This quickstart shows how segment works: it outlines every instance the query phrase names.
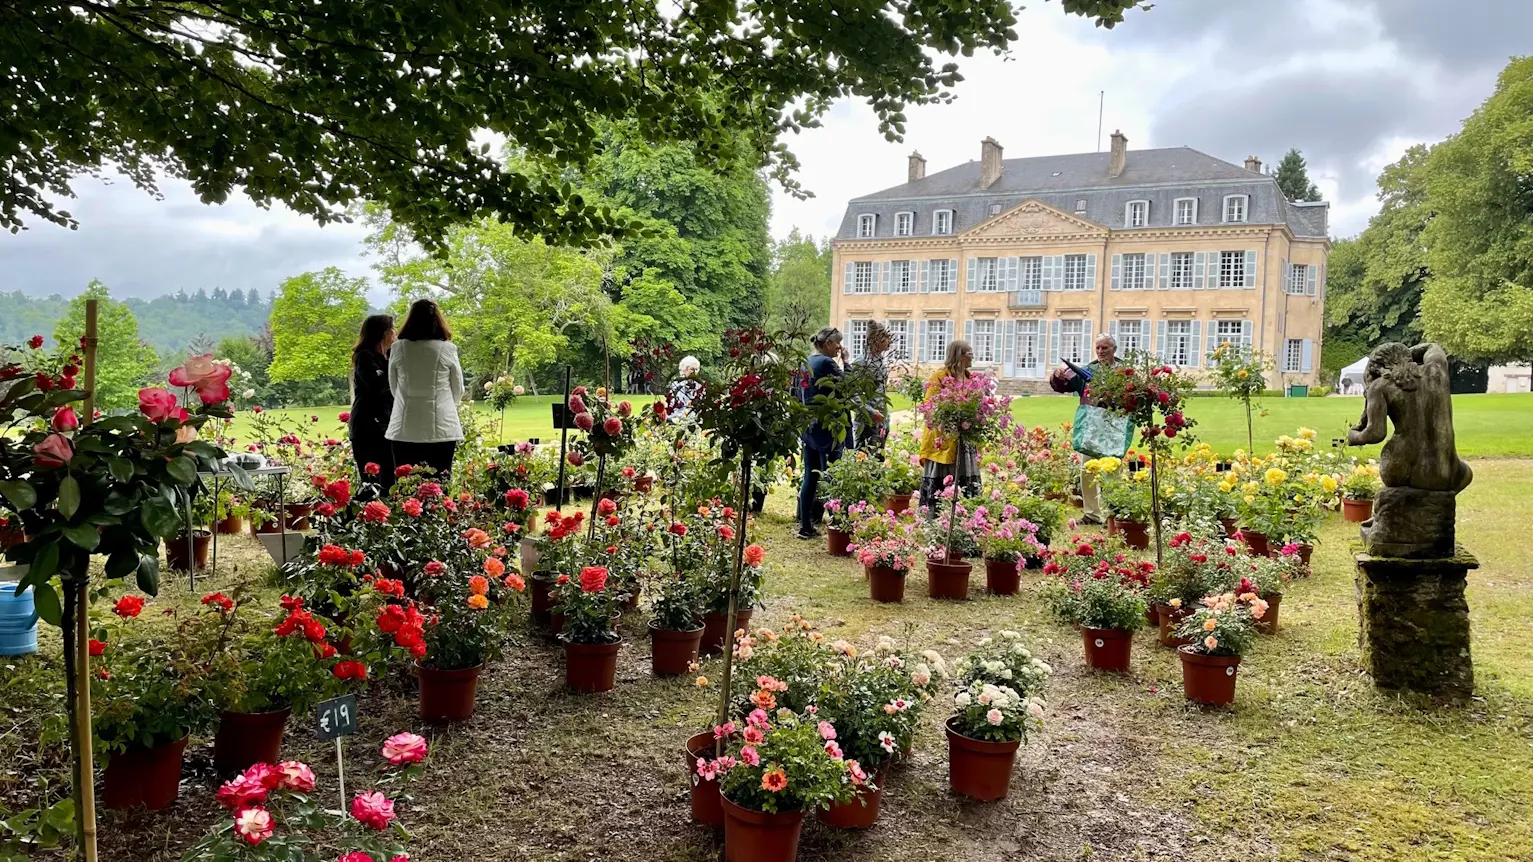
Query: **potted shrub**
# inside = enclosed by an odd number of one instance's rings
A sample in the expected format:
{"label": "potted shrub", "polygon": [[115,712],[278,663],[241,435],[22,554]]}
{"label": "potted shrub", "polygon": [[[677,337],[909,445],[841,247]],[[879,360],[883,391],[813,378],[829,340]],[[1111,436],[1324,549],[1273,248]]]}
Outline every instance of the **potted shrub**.
{"label": "potted shrub", "polygon": [[999,800],[1007,794],[1017,751],[1030,730],[1039,726],[1044,712],[1043,689],[1052,668],[1032,655],[1021,642],[1020,633],[1002,630],[997,637],[981,639],[976,649],[957,666],[958,690],[954,698],[954,713],[944,725],[949,745],[950,787],[957,794],[984,802]]}
{"label": "potted shrub", "polygon": [[537,566],[528,580],[531,599],[531,616],[534,623],[546,627],[551,625],[554,604],[553,589],[559,573],[575,570],[580,537],[585,528],[585,514],[579,510],[566,517],[557,511],[548,511],[544,517],[544,532],[535,538]]}
{"label": "potted shrub", "polygon": [[875,512],[869,507],[863,507],[854,531],[852,549],[859,562],[863,567],[869,584],[870,596],[876,602],[897,603],[903,600],[906,578],[914,563],[920,545],[916,516],[906,510],[898,512],[891,509]]}
{"label": "potted shrub", "polygon": [[1102,560],[1086,572],[1066,568],[1044,584],[1044,595],[1056,618],[1079,629],[1084,644],[1087,667],[1099,670],[1126,672],[1129,668],[1133,633],[1143,625],[1146,611],[1143,574],[1135,565],[1126,561],[1115,565],[1107,560]]}
{"label": "potted shrub", "polygon": [[1346,521],[1357,523],[1366,521],[1371,517],[1374,498],[1381,486],[1377,462],[1371,460],[1365,464],[1354,464],[1346,474],[1341,483],[1343,516]]}
{"label": "potted shrub", "polygon": [[677,570],[652,579],[650,588],[652,618],[648,624],[652,645],[652,672],[657,676],[677,676],[688,672],[699,659],[699,650],[704,631],[700,618],[700,602],[695,581],[688,579]]}
{"label": "potted shrub", "polygon": [[1279,611],[1287,585],[1293,580],[1307,575],[1307,567],[1298,553],[1298,546],[1291,544],[1283,547],[1276,556],[1265,558],[1249,557],[1250,571],[1242,576],[1234,590],[1237,596],[1252,593],[1266,603],[1265,613],[1253,616],[1253,625],[1261,634],[1275,634],[1278,628]]}
{"label": "potted shrub", "polygon": [[919,437],[913,434],[892,435],[886,445],[884,463],[883,485],[886,493],[883,502],[884,508],[897,514],[911,509],[913,499],[919,488],[922,472],[918,450]]}
{"label": "potted shrub", "polygon": [[[928,574],[928,597],[935,599],[967,600],[969,581],[973,566],[963,558],[978,556],[980,552],[978,541],[974,535],[968,507],[955,500],[951,508],[946,508],[935,518],[924,522],[926,545],[926,566]],[[950,486],[942,494],[951,495],[953,490]]]}
{"label": "potted shrub", "polygon": [[1030,567],[1037,567],[1043,556],[1043,549],[1062,534],[1066,525],[1065,505],[1055,500],[1049,500],[1029,490],[1003,496],[1003,514],[1006,507],[1016,510],[1011,517],[1031,524],[1035,527],[1034,537],[1041,548],[1035,553],[1024,553],[1023,561]]}
{"label": "potted shrub", "polygon": [[[733,510],[715,506],[705,506],[681,523],[686,532],[680,545],[683,571],[694,581],[701,603],[705,629],[700,646],[701,652],[710,654],[722,651],[731,634],[727,621],[730,604],[730,583],[735,554],[736,526],[724,517],[724,512]],[[744,547],[736,599],[736,630],[749,628],[754,609],[759,605],[763,572],[764,550],[758,543]]]}
{"label": "potted shrub", "polygon": [[1109,514],[1109,535],[1122,535],[1123,540],[1131,549],[1144,550],[1149,547],[1149,526],[1154,519],[1149,471],[1144,469],[1128,470],[1118,458],[1106,457],[1086,462],[1082,468],[1088,472],[1097,472],[1101,474],[1102,502]]}
{"label": "potted shrub", "polygon": [[191,499],[191,518],[175,536],[165,540],[166,567],[174,571],[187,572],[193,564],[199,571],[207,568],[212,532],[209,528],[214,523],[215,507],[210,489],[201,485],[194,493]]}
{"label": "potted shrub", "polygon": [[1028,559],[1040,557],[1046,549],[1037,539],[1037,525],[1018,516],[1018,508],[1008,503],[1001,508],[999,518],[993,517],[985,507],[977,507],[971,522],[971,531],[976,537],[979,551],[985,562],[987,591],[993,595],[1015,595],[1020,586],[1020,573]]}
{"label": "potted shrub", "polygon": [[1168,542],[1163,564],[1157,568],[1151,580],[1149,594],[1157,615],[1160,642],[1166,646],[1177,647],[1186,642],[1176,634],[1181,623],[1192,611],[1205,595],[1225,592],[1233,588],[1249,565],[1238,549],[1235,541],[1223,542],[1194,536],[1183,530]]}
{"label": "potted shrub", "polygon": [[859,505],[880,505],[885,493],[885,468],[882,461],[861,450],[846,453],[822,472],[820,495],[826,500],[827,544],[829,553],[834,556],[850,556],[848,548],[856,517],[851,511]]}
{"label": "potted shrub", "polygon": [[228,490],[221,490],[218,494],[214,520],[215,530],[222,535],[237,535],[244,532],[246,515],[248,507],[240,497]]}
{"label": "potted shrub", "polygon": [[1182,622],[1177,634],[1188,642],[1178,649],[1182,664],[1185,696],[1189,700],[1208,705],[1223,705],[1233,701],[1236,687],[1236,676],[1242,655],[1253,645],[1256,634],[1253,621],[1266,613],[1266,603],[1252,593],[1240,595],[1226,593],[1204,597],[1198,608]]}
{"label": "potted shrub", "polygon": [[566,682],[572,690],[585,693],[610,692],[615,686],[616,660],[622,643],[614,628],[619,602],[617,594],[609,588],[607,567],[587,565],[581,569],[577,578],[560,577],[557,588],[558,608],[564,619],[563,628],[559,636],[566,654]]}

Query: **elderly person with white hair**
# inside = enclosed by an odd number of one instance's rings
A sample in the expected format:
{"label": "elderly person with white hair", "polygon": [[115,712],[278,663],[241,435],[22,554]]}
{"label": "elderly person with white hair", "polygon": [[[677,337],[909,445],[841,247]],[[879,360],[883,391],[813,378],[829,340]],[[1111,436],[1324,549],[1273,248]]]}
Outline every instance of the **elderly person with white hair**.
{"label": "elderly person with white hair", "polygon": [[[1081,405],[1087,405],[1086,384],[1098,372],[1117,364],[1117,341],[1108,334],[1099,334],[1094,343],[1095,359],[1084,368],[1089,373],[1083,377],[1068,367],[1062,367],[1051,373],[1049,383],[1056,392],[1078,394]],[[1084,520],[1089,523],[1100,524],[1104,522],[1100,486],[1095,476],[1083,470],[1081,481],[1081,495]],[[1115,453],[1081,453],[1089,457]],[[1125,453],[1119,452],[1114,455],[1120,457]]]}
{"label": "elderly person with white hair", "polygon": [[691,422],[695,416],[692,406],[702,389],[702,382],[697,378],[700,371],[700,362],[695,356],[687,355],[679,363],[678,368],[679,376],[671,383],[667,396],[667,405],[670,421],[674,423]]}

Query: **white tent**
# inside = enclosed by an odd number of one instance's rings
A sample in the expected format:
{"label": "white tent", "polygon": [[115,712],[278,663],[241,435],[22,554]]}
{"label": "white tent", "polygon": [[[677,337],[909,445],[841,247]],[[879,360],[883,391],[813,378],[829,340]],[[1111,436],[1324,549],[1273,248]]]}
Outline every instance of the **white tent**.
{"label": "white tent", "polygon": [[1342,369],[1339,374],[1336,390],[1338,394],[1351,395],[1362,394],[1364,377],[1368,361],[1366,356],[1354,363]]}

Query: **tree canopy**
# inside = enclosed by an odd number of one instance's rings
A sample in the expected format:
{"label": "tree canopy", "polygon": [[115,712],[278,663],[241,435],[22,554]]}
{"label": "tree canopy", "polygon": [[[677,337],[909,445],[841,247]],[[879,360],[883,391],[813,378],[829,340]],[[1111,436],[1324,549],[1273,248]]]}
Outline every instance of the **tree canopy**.
{"label": "tree canopy", "polygon": [[1306,161],[1298,149],[1292,148],[1284,155],[1277,167],[1274,176],[1280,188],[1289,201],[1318,202],[1321,196],[1317,186],[1308,178]]}
{"label": "tree canopy", "polygon": [[[238,189],[263,206],[279,201],[322,222],[344,219],[350,204],[379,201],[428,248],[439,248],[451,225],[488,215],[559,243],[583,243],[634,228],[609,208],[588,201],[560,177],[509,172],[476,136],[496,132],[538,157],[582,168],[595,153],[602,121],[632,119],[651,141],[693,141],[704,160],[747,152],[792,190],[795,160],[778,136],[816,124],[835,99],[854,96],[870,103],[887,138],[900,138],[906,106],[948,100],[960,74],[936,55],[1003,49],[1017,38],[1010,0],[906,0],[859,4],[764,0],[680,4],[678,14],[659,0],[489,0],[469,4],[416,0],[228,0],[199,4],[147,1],[0,4],[0,159],[10,167],[0,188],[0,225],[15,231],[37,218],[72,227],[75,219],[55,204],[80,176],[116,172],[152,192],[161,173],[186,178],[205,202],[221,202]],[[1111,28],[1140,0],[1059,0],[1063,10]]]}
{"label": "tree canopy", "polygon": [[766,324],[770,330],[783,329],[790,321],[807,320],[819,324],[829,321],[829,315],[833,253],[828,240],[817,241],[794,228],[786,238],[774,245],[772,270],[768,282],[766,300]]}
{"label": "tree canopy", "polygon": [[337,267],[329,267],[317,273],[309,272],[285,280],[273,301],[270,322],[274,340],[274,355],[269,371],[271,382],[308,381],[324,377],[346,376],[351,350],[369,306],[365,294],[368,285],[365,279],[348,277]]}

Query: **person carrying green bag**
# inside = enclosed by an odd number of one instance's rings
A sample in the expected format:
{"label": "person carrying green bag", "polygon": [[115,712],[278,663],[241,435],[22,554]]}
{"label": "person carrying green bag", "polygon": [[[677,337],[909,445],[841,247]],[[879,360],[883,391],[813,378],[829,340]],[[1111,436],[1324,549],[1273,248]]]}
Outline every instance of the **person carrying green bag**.
{"label": "person carrying green bag", "polygon": [[[1080,399],[1072,427],[1072,448],[1088,458],[1124,457],[1132,441],[1133,429],[1127,418],[1116,416],[1090,403],[1087,392],[1087,383],[1098,371],[1116,364],[1116,340],[1103,333],[1095,340],[1094,350],[1096,358],[1078,373],[1075,366],[1068,363],[1050,374],[1050,385],[1057,392],[1078,394]],[[1084,521],[1097,524],[1103,523],[1100,487],[1096,477],[1083,471],[1081,481],[1081,495]]]}

